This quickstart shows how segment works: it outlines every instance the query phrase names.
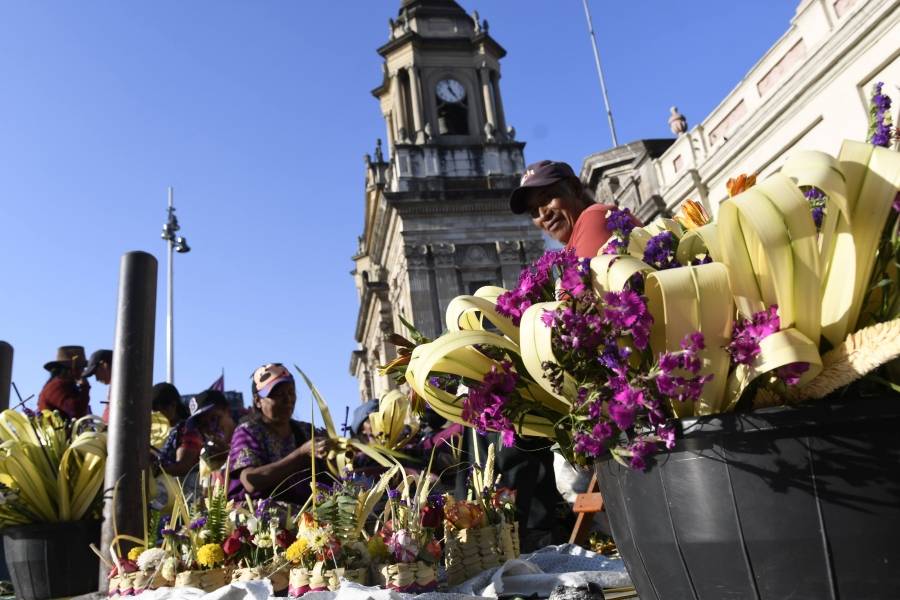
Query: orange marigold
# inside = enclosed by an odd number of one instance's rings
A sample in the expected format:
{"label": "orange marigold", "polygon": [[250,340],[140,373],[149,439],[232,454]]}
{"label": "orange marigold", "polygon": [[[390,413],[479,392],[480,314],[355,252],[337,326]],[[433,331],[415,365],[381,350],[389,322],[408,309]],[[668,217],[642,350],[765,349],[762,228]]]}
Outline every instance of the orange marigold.
{"label": "orange marigold", "polygon": [[694,229],[710,223],[711,219],[701,204],[695,201],[688,199],[682,205],[678,214],[673,218],[686,229]]}
{"label": "orange marigold", "polygon": [[726,184],[729,193],[729,197],[733,197],[749,189],[755,185],[756,181],[756,174],[747,175],[742,173],[738,177],[729,179]]}

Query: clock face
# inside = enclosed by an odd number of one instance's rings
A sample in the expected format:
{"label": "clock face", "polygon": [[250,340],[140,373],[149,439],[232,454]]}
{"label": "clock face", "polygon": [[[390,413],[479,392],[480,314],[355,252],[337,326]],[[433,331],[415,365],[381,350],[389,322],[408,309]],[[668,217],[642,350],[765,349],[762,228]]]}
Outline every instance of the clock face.
{"label": "clock face", "polygon": [[443,101],[451,103],[456,103],[462,101],[465,97],[465,88],[460,82],[454,79],[445,79],[438,82],[436,89],[437,96]]}

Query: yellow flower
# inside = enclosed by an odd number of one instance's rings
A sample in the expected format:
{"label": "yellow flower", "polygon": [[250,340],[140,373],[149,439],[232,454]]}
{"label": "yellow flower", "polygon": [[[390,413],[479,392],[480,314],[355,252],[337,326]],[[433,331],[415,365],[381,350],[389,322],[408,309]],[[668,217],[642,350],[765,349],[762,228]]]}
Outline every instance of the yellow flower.
{"label": "yellow flower", "polygon": [[756,181],[756,174],[747,175],[741,173],[738,177],[729,179],[726,184],[729,193],[729,197],[733,197],[749,189],[755,185]]}
{"label": "yellow flower", "polygon": [[220,545],[212,543],[201,546],[197,552],[197,561],[200,566],[205,567],[212,567],[225,560],[224,552]]}
{"label": "yellow flower", "polygon": [[301,537],[299,538],[288,547],[285,553],[285,557],[291,562],[296,563],[300,561],[308,551],[308,543],[306,539]]}
{"label": "yellow flower", "polygon": [[675,220],[688,230],[698,228],[711,222],[710,218],[701,204],[689,199],[683,203],[679,212],[675,217]]}
{"label": "yellow flower", "polygon": [[146,550],[142,547],[134,547],[129,550],[127,557],[129,561],[137,561],[138,557]]}

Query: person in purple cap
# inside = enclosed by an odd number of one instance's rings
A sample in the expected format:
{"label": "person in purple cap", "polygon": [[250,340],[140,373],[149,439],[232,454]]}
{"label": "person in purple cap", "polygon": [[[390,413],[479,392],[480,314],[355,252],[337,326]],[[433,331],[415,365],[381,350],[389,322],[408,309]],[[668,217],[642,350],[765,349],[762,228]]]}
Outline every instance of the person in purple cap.
{"label": "person in purple cap", "polygon": [[530,214],[533,224],[569,249],[573,249],[578,257],[593,258],[611,235],[606,224],[607,213],[616,206],[596,203],[567,163],[543,160],[528,166],[519,186],[512,193],[509,200],[510,210],[516,214]]}
{"label": "person in purple cap", "polygon": [[271,498],[303,505],[310,496],[311,461],[316,459],[318,472],[327,472],[323,461],[334,444],[323,431],[317,430],[314,437],[312,425],[292,418],[297,397],[294,378],[281,363],[269,363],[257,368],[252,377],[253,408],[251,414],[235,429],[231,439],[229,458],[230,472],[229,497],[240,501],[247,495],[254,499]]}

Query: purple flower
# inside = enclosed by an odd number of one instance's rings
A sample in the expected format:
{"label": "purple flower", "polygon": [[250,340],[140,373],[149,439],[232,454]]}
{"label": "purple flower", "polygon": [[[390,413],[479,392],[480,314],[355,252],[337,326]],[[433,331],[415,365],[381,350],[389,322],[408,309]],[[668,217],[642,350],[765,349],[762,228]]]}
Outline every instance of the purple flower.
{"label": "purple flower", "polygon": [[667,449],[672,449],[675,444],[675,429],[670,425],[662,425],[656,428],[656,435],[662,440]]}
{"label": "purple flower", "polygon": [[606,305],[603,313],[604,318],[614,331],[614,335],[630,335],[636,348],[643,350],[649,342],[650,328],[652,324],[652,317],[647,309],[644,299],[632,290],[625,290],[621,292],[610,292],[604,295],[604,301]]}
{"label": "purple flower", "polygon": [[401,494],[400,490],[395,489],[391,489],[387,492],[389,499],[393,500],[399,498]]}
{"label": "purple flower", "polygon": [[736,364],[751,364],[760,351],[759,342],[770,334],[777,332],[780,328],[780,319],[777,312],[777,305],[772,305],[766,310],[755,313],[750,319],[741,319],[734,327],[732,333],[732,340],[726,348],[732,357],[732,362]]}
{"label": "purple flower", "polygon": [[892,204],[892,208],[895,212],[900,213],[900,192],[898,192],[894,199]]}
{"label": "purple flower", "polygon": [[473,425],[479,433],[484,433],[488,430],[493,430],[501,432],[501,438],[504,446],[511,446],[514,442],[515,429],[511,420],[505,412],[518,383],[518,376],[512,369],[512,364],[504,360],[499,369],[494,365],[490,371],[484,378],[482,382],[472,385],[463,403],[463,419]]}
{"label": "purple flower", "polygon": [[207,521],[207,517],[200,517],[192,521],[189,525],[189,530],[197,530],[201,528],[205,525]]}
{"label": "purple flower", "polygon": [[882,93],[883,82],[877,82],[873,88],[870,105],[870,117],[869,128],[867,137],[870,143],[876,146],[887,147],[889,146],[894,135],[890,113],[892,102],[890,97]]}
{"label": "purple flower", "polygon": [[608,211],[606,217],[606,226],[609,231],[615,233],[620,234],[622,238],[626,238],[635,227],[635,222],[628,208],[623,209],[615,208]]}
{"label": "purple flower", "polygon": [[579,266],[579,260],[572,250],[558,250],[547,252],[531,265],[521,272],[516,288],[512,289],[498,297],[496,304],[498,313],[511,319],[514,324],[518,325],[525,310],[535,303],[553,297],[553,276]]}
{"label": "purple flower", "polygon": [[672,232],[667,230],[660,233],[652,237],[647,244],[643,256],[643,261],[648,264],[659,270],[663,270],[672,268],[681,267],[680,263],[675,259],[675,255],[678,244],[678,240]]}
{"label": "purple flower", "polygon": [[797,385],[802,375],[807,372],[810,366],[808,362],[794,362],[781,367],[776,370],[776,376],[788,385]]}
{"label": "purple flower", "polygon": [[605,245],[602,252],[603,254],[612,255],[624,254],[626,249],[626,245],[624,241],[618,238],[610,238],[608,242]]}
{"label": "purple flower", "polygon": [[631,455],[630,463],[631,467],[637,470],[642,470],[646,468],[646,463],[645,458],[654,452],[655,448],[652,443],[644,440],[639,440],[634,442],[633,442],[629,448]]}
{"label": "purple flower", "polygon": [[602,443],[589,434],[582,432],[576,432],[574,436],[574,441],[573,450],[577,453],[596,458],[606,450]]}
{"label": "purple flower", "polygon": [[574,268],[569,268],[564,271],[560,281],[561,288],[573,297],[579,297],[588,289],[589,277],[588,278],[589,271],[580,265]]}
{"label": "purple flower", "polygon": [[814,187],[810,187],[803,193],[810,205],[812,217],[817,229],[820,229],[824,218],[827,198],[824,192]]}
{"label": "purple flower", "polygon": [[620,429],[625,430],[633,426],[636,414],[640,403],[643,399],[643,392],[629,388],[618,393],[614,397],[614,401],[610,402],[608,406],[609,415]]}
{"label": "purple flower", "polygon": [[[257,518],[261,518],[265,514],[269,507],[271,503],[271,499],[266,498],[260,500],[257,504],[255,515]],[[320,488],[323,484],[319,483]]]}

